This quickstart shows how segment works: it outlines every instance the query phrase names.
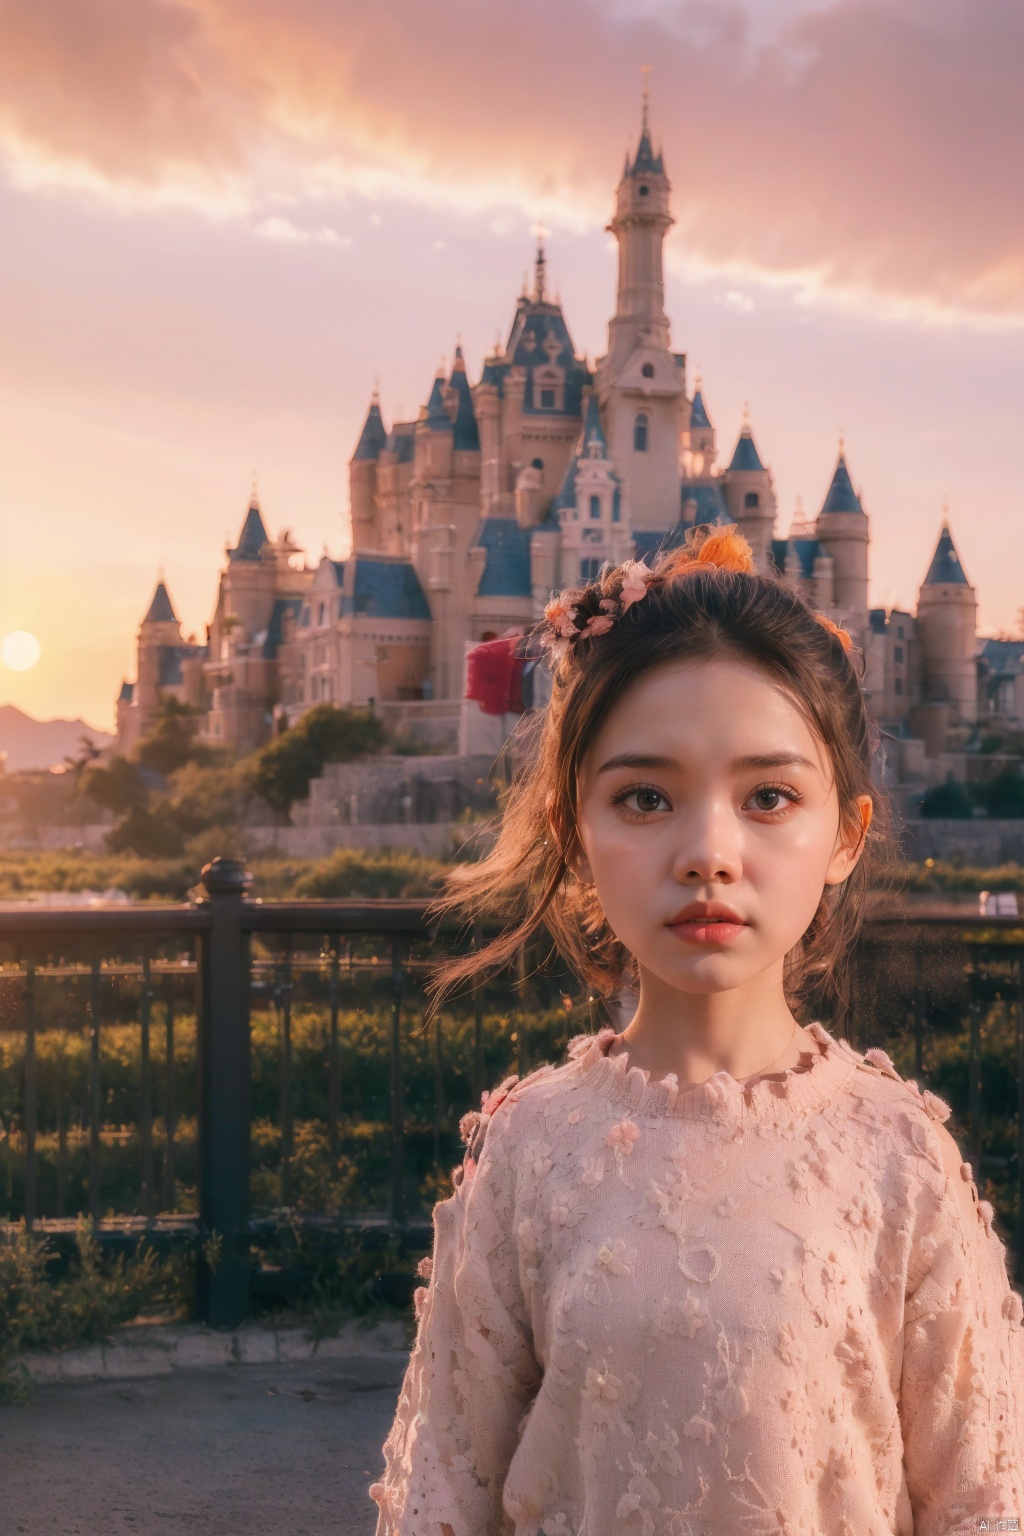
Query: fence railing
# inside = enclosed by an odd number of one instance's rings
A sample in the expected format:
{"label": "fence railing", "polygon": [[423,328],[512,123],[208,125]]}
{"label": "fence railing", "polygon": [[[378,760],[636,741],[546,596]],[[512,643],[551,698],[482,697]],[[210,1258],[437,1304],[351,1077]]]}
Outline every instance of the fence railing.
{"label": "fence railing", "polygon": [[[559,1055],[566,1037],[603,1022],[592,999],[574,1003],[568,977],[542,973],[522,954],[510,974],[478,989],[423,1031],[424,973],[440,941],[427,930],[424,901],[262,902],[249,897],[242,865],[217,859],[203,871],[203,895],[193,905],[92,908],[22,907],[0,911],[0,1217],[53,1233],[85,1215],[99,1233],[144,1234],[153,1242],[188,1241],[196,1251],[198,1315],[215,1326],[233,1326],[247,1314],[253,1287],[252,1240],[283,1207],[322,1227],[359,1226],[427,1242],[429,1211],[459,1153],[458,1120],[494,1080]],[[860,1049],[879,1044],[897,1055],[902,1071],[951,1099],[980,1186],[992,1178],[1003,1230],[1017,1235],[1018,1274],[1024,1272],[1024,1036],[1021,986],[1024,926],[1014,921],[947,912],[871,919],[860,942],[847,1007],[824,1021]]]}

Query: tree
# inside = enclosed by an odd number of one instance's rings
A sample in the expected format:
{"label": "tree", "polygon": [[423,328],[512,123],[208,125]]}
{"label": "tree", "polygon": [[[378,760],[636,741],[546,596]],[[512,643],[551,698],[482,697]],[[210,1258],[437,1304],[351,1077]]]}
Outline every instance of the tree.
{"label": "tree", "polygon": [[72,774],[76,793],[81,790],[84,776],[103,756],[102,751],[87,733],[79,737],[78,750],[74,755],[67,754],[63,759],[65,770]]}
{"label": "tree", "polygon": [[991,817],[1012,818],[1024,818],[1024,779],[1016,766],[1006,765],[995,778],[978,787],[976,793]]}
{"label": "tree", "polygon": [[208,762],[216,755],[214,750],[196,740],[201,711],[195,707],[184,703],[169,695],[162,695],[157,711],[148,729],[137,745],[135,756],[138,762],[164,775],[168,775],[190,762]]}
{"label": "tree", "polygon": [[148,789],[143,775],[135,763],[121,756],[113,755],[106,765],[93,766],[85,770],[82,780],[83,792],[99,804],[117,813],[123,813],[143,806],[148,798]]}
{"label": "tree", "polygon": [[166,813],[166,805],[160,803],[151,810],[141,806],[133,807],[105,838],[111,852],[133,852],[145,858],[168,858],[181,855],[184,845],[182,834],[173,817]]}
{"label": "tree", "polygon": [[293,728],[284,732],[256,754],[252,787],[276,810],[286,814],[294,801],[307,796],[311,779],[318,776],[327,762],[351,760],[380,751],[386,737],[382,724],[370,711],[323,704],[312,707]]}
{"label": "tree", "polygon": [[972,816],[974,803],[963,785],[957,782],[951,781],[930,788],[925,794],[920,807],[921,817],[958,819]]}

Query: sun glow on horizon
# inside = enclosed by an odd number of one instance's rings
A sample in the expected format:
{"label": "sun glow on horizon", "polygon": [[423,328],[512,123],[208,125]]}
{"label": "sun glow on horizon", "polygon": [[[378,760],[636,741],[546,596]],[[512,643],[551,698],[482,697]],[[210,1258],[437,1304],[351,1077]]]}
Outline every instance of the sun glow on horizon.
{"label": "sun glow on horizon", "polygon": [[0,644],[0,659],[9,670],[23,672],[31,670],[40,660],[42,649],[38,639],[28,631],[18,630],[8,633]]}

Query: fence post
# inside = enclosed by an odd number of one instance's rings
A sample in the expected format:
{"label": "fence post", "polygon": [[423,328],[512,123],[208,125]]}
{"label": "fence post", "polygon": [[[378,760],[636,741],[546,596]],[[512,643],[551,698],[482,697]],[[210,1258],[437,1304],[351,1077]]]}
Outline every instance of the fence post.
{"label": "fence post", "polygon": [[202,947],[202,1006],[198,1024],[199,1204],[204,1250],[198,1259],[197,1298],[199,1319],[214,1328],[234,1328],[248,1316],[250,1304],[250,1264],[248,1241],[251,1100],[249,1032],[249,940],[241,925],[248,878],[242,862],[218,857],[204,867],[201,878],[209,900],[210,928]]}

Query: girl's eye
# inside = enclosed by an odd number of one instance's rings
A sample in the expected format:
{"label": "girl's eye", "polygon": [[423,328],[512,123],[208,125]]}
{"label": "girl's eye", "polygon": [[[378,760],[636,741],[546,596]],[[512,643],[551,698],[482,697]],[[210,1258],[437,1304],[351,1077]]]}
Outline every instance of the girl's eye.
{"label": "girl's eye", "polygon": [[670,809],[668,802],[662,792],[651,786],[630,786],[615,795],[614,802],[641,816],[649,816],[663,809]]}
{"label": "girl's eye", "polygon": [[748,803],[753,809],[768,815],[784,815],[788,806],[798,803],[801,797],[794,791],[783,786],[769,786],[761,787],[753,792]]}

